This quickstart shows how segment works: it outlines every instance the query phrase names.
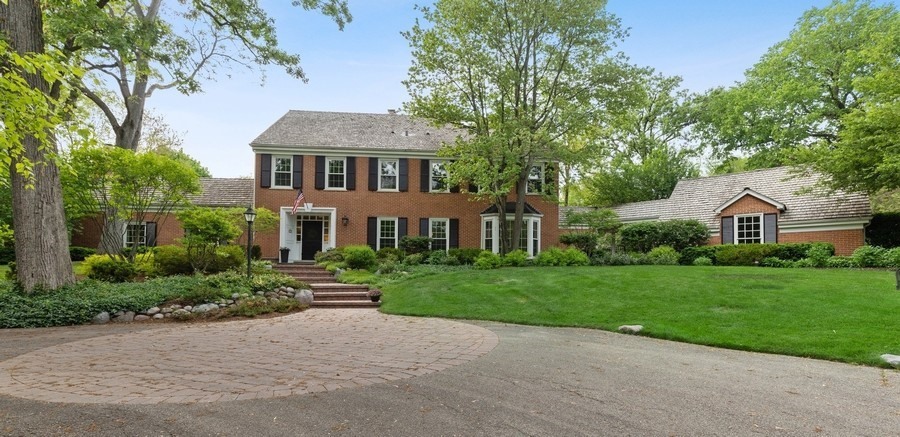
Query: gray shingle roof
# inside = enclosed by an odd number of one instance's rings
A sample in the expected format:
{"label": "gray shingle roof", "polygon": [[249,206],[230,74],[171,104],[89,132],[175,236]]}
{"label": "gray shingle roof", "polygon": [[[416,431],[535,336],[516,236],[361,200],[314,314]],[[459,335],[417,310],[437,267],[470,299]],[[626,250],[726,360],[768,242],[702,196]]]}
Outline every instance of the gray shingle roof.
{"label": "gray shingle roof", "polygon": [[435,152],[444,143],[453,143],[458,136],[465,135],[463,130],[447,127],[437,129],[421,119],[413,119],[406,115],[303,111],[291,110],[282,117],[251,142],[251,146],[283,146],[307,148],[363,149]]}
{"label": "gray shingle roof", "polygon": [[659,220],[684,219],[697,219],[717,231],[718,221],[714,210],[742,191],[747,188],[784,204],[786,208],[779,219],[783,223],[871,216],[872,212],[868,197],[863,194],[840,191],[829,193],[821,188],[814,188],[821,177],[815,174],[801,175],[793,174],[788,166],[740,173],[683,180],[678,182],[669,199],[620,205],[613,208],[623,221],[632,221],[657,215]]}
{"label": "gray shingle roof", "polygon": [[254,180],[247,178],[200,178],[202,192],[189,197],[192,205],[210,207],[246,207],[252,204],[254,184]]}
{"label": "gray shingle roof", "polygon": [[[524,214],[541,215],[541,213],[530,204],[526,202],[524,206]],[[516,202],[507,202],[505,206],[505,214],[515,214],[516,210]],[[498,210],[497,206],[492,204],[487,208],[480,213],[482,214],[497,214]]]}

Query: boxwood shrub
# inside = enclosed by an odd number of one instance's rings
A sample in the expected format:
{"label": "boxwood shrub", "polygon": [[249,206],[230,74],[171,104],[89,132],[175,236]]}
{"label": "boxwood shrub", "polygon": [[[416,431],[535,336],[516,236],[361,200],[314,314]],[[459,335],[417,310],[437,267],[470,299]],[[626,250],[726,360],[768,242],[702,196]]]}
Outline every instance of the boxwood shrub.
{"label": "boxwood shrub", "polygon": [[348,245],[343,248],[342,252],[344,257],[344,261],[350,269],[369,269],[375,265],[377,258],[376,252],[370,247],[366,245]]}

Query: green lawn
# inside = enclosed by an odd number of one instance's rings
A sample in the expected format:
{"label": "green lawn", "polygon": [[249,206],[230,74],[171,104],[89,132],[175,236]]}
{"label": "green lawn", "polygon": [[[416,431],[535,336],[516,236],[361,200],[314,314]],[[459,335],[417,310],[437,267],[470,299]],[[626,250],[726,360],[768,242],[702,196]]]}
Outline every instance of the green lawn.
{"label": "green lawn", "polygon": [[523,268],[445,273],[386,284],[381,311],[394,314],[489,320],[523,324],[584,327],[612,330],[623,324],[641,324],[647,336],[736,349],[758,351],[884,366],[879,356],[885,353],[900,354],[900,291],[895,290],[894,272],[863,270],[778,269],[750,267],[627,266],[620,267]]}
{"label": "green lawn", "polygon": [[[84,276],[85,274],[82,267],[82,261],[73,261],[73,269],[75,274],[80,276]],[[5,280],[7,273],[9,270],[9,266],[4,264],[0,266],[0,280]]]}

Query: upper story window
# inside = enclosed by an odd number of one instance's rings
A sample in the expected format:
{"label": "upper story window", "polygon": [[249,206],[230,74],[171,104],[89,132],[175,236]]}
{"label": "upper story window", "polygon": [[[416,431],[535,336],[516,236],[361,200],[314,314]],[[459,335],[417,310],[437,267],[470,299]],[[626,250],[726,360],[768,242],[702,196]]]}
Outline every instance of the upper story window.
{"label": "upper story window", "polygon": [[446,162],[442,161],[432,161],[430,164],[430,192],[449,192],[448,173],[446,167]]}
{"label": "upper story window", "polygon": [[326,188],[331,189],[346,189],[346,162],[345,158],[327,158],[326,163]]}
{"label": "upper story window", "polygon": [[544,164],[537,164],[532,166],[529,172],[527,184],[527,194],[539,194],[543,193],[545,174],[545,168]]}
{"label": "upper story window", "polygon": [[399,161],[396,159],[379,159],[379,183],[378,190],[393,191],[398,190],[398,177]]}
{"label": "upper story window", "polygon": [[735,216],[735,244],[744,244],[763,243],[763,232],[762,215],[745,215],[743,216]]}
{"label": "upper story window", "polygon": [[293,160],[291,156],[273,156],[273,187],[292,187],[292,162]]}

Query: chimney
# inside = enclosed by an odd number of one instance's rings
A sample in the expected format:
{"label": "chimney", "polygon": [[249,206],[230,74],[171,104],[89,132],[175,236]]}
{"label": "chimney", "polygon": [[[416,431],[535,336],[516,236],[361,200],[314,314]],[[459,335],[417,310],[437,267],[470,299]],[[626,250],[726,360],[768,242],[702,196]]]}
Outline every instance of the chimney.
{"label": "chimney", "polygon": [[389,109],[387,110],[388,114],[392,115],[396,115],[397,114],[397,110],[395,109]]}

